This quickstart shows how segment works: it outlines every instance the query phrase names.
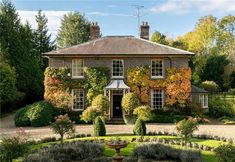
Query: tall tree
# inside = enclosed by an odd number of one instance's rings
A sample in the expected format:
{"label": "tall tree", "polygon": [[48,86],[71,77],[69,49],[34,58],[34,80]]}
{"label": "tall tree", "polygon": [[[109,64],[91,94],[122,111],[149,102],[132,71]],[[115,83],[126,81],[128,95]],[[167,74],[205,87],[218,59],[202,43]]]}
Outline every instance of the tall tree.
{"label": "tall tree", "polygon": [[16,80],[16,85],[18,90],[25,93],[27,101],[32,102],[36,100],[41,99],[43,95],[43,74],[40,69],[38,56],[36,54],[34,38],[34,35],[32,30],[28,23],[24,25],[21,24],[17,13],[14,7],[11,2],[7,0],[3,0],[0,6],[0,43],[4,52],[4,57],[7,59],[10,66],[15,68],[16,76],[17,82]]}
{"label": "tall tree", "polygon": [[208,58],[202,73],[201,74],[200,79],[201,77],[202,81],[208,80],[216,82],[220,87],[223,90],[225,86],[224,83],[223,77],[224,73],[224,69],[227,64],[228,66],[229,61],[227,59],[225,55],[221,55],[215,54],[213,55],[212,55]]}
{"label": "tall tree", "polygon": [[89,40],[90,32],[90,22],[82,15],[78,12],[70,12],[63,17],[59,31],[57,37],[57,44],[59,48],[69,47],[70,46],[79,44],[85,42]]}
{"label": "tall tree", "polygon": [[51,34],[48,34],[48,30],[47,26],[48,20],[45,15],[44,13],[43,15],[41,10],[39,10],[37,15],[34,17],[36,17],[37,27],[36,31],[34,32],[35,34],[35,41],[38,58],[40,59],[40,65],[43,71],[47,66],[48,64],[48,60],[46,58],[42,58],[41,54],[52,50],[55,49],[55,41],[51,41]]}

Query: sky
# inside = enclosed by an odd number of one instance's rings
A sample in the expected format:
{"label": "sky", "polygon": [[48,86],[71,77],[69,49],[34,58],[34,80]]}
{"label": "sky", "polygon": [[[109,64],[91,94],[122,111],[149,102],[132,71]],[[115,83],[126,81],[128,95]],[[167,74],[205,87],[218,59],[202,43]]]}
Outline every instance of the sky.
{"label": "sky", "polygon": [[13,3],[23,23],[27,20],[35,30],[36,26],[35,16],[40,8],[48,19],[48,27],[53,39],[56,38],[56,35],[60,27],[60,23],[63,16],[65,14],[72,11],[78,11],[84,15],[90,21],[98,22],[101,29],[102,36],[111,35],[131,35],[138,36],[138,23],[136,6],[142,6],[140,12],[140,21],[147,21],[150,26],[150,35],[155,31],[159,31],[170,37],[174,38],[180,35],[183,35],[188,32],[193,30],[194,27],[199,18],[210,14],[219,18],[229,14],[235,15],[235,0],[12,0]]}

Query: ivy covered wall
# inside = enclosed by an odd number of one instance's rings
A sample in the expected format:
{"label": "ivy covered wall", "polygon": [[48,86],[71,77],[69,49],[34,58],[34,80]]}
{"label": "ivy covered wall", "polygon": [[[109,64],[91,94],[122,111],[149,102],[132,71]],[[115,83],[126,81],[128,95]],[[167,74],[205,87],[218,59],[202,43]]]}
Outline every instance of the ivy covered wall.
{"label": "ivy covered wall", "polygon": [[166,78],[162,79],[151,79],[151,72],[149,67],[135,67],[137,68],[132,68],[128,69],[127,82],[130,87],[132,92],[136,93],[139,97],[142,103],[145,103],[150,105],[150,90],[153,89],[164,89],[165,91],[165,104],[170,106],[174,105],[178,105],[182,107],[184,107],[186,103],[189,98],[191,90],[191,72],[190,68],[167,68],[166,71]]}
{"label": "ivy covered wall", "polygon": [[67,76],[70,71],[70,69],[66,67],[48,67],[45,71],[44,75],[45,75],[44,85],[45,87],[44,99],[49,102],[53,104],[56,107],[60,108],[71,109],[72,99],[71,90],[74,89],[84,89],[88,91],[86,91],[87,97],[86,97],[88,104],[93,98],[93,97],[99,94],[103,93],[103,88],[109,83],[110,75],[110,71],[108,68],[100,67],[93,67],[85,68],[85,78],[83,79],[70,79],[72,78]]}
{"label": "ivy covered wall", "polygon": [[[103,90],[105,86],[109,83],[111,75],[110,74],[110,69],[106,67],[93,67],[85,68],[85,79],[72,79],[66,75],[70,72],[68,68],[64,67],[48,67],[45,72],[45,78],[44,82],[45,88],[44,99],[52,103],[55,107],[69,109],[71,108],[72,99],[71,90],[74,89],[86,89],[86,98],[88,105],[97,94],[103,94]],[[166,78],[162,79],[151,79],[150,67],[137,67],[128,69],[127,74],[127,83],[130,87],[132,92],[136,93],[140,99],[143,104],[150,104],[150,89],[165,89],[165,105],[179,105],[183,107],[189,98],[191,90],[191,72],[190,68],[166,68]]]}

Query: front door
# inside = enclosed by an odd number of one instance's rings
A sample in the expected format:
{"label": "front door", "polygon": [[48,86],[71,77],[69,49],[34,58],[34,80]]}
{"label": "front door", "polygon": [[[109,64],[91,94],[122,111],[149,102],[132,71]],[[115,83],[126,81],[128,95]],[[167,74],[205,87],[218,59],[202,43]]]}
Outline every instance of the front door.
{"label": "front door", "polygon": [[121,102],[123,95],[113,95],[113,117],[116,118],[114,117],[119,118],[120,117],[121,118],[122,117],[122,113]]}

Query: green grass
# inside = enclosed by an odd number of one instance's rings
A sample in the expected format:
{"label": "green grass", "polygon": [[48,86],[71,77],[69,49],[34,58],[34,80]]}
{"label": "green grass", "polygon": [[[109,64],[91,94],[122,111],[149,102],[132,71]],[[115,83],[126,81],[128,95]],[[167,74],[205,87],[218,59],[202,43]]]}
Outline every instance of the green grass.
{"label": "green grass", "polygon": [[[119,137],[122,139],[129,141],[128,147],[121,149],[121,155],[126,156],[131,155],[134,148],[141,143],[135,142],[131,142],[132,138],[137,138],[141,136],[125,135],[127,134],[124,135],[111,135],[103,137],[86,137],[82,138],[68,139],[64,141],[68,142],[77,141],[79,140],[104,139],[105,141],[113,138]],[[200,139],[192,138],[191,141],[202,145],[213,147],[218,147],[218,146],[223,144],[227,144],[227,142],[218,141],[216,140],[204,139]],[[214,153],[210,151],[201,151],[203,158],[205,162],[219,162]],[[178,137],[174,136],[145,136],[145,138],[148,137],[152,138],[154,137],[158,138],[167,139],[182,140]],[[115,153],[115,151],[107,146],[106,144],[105,146],[105,151],[104,153],[105,155],[110,157],[114,155]],[[32,150],[41,148],[45,146],[48,146],[57,142],[47,142],[49,143],[45,143],[34,145],[31,148]],[[185,149],[181,146],[175,145],[171,147],[173,147],[181,149]]]}

